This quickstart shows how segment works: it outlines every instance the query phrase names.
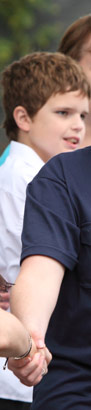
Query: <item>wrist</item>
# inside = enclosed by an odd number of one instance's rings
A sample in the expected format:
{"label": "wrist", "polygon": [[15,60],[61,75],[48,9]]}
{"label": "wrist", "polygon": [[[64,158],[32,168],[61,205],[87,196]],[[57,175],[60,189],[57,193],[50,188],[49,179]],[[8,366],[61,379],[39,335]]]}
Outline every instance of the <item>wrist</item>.
{"label": "wrist", "polygon": [[22,359],[28,356],[31,351],[32,347],[32,338],[29,334],[28,336],[28,344],[29,346],[27,351],[21,355],[13,357],[13,359],[18,360]]}
{"label": "wrist", "polygon": [[[28,356],[30,353],[32,349],[32,338],[29,334],[28,337],[28,341],[29,345],[28,349],[25,353],[21,355],[16,357],[17,356],[13,357],[11,357],[15,360],[20,360]],[[3,370],[5,370],[8,362],[8,358],[6,358],[5,363],[3,367]]]}

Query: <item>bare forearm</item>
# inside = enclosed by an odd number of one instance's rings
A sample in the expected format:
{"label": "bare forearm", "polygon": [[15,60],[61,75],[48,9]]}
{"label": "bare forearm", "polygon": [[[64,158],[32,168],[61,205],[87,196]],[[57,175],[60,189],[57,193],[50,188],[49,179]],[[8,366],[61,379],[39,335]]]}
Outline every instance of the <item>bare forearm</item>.
{"label": "bare forearm", "polygon": [[[35,343],[36,347],[40,347],[38,345],[39,339],[44,340],[49,321],[56,304],[60,288],[64,273],[64,267],[57,262],[51,259],[46,257],[35,256],[28,258],[23,262],[20,273],[17,279],[16,284],[12,289],[11,294],[11,307],[12,311],[23,323],[28,331],[34,338]],[[14,373],[21,381],[23,383],[29,386],[35,385],[41,381],[42,377],[42,370],[45,369],[45,373],[50,362],[52,357],[45,347],[44,347],[39,356],[39,352],[35,354],[31,362],[27,364],[20,363],[20,368],[15,361],[9,360],[9,368],[14,371]]]}
{"label": "bare forearm", "polygon": [[5,356],[12,357],[19,356],[23,354],[28,351],[29,347],[29,336],[27,331],[26,330],[17,318],[12,315],[11,313],[3,311],[4,310],[0,309],[0,356]]}
{"label": "bare forearm", "polygon": [[21,320],[28,330],[35,338],[40,335],[41,338],[44,339],[50,318],[55,307],[57,300],[61,283],[63,278],[64,272],[64,268],[59,263],[55,261],[50,258],[37,256],[27,258],[22,265],[20,274],[16,282],[16,284],[12,290],[11,295],[11,309],[14,314]]}

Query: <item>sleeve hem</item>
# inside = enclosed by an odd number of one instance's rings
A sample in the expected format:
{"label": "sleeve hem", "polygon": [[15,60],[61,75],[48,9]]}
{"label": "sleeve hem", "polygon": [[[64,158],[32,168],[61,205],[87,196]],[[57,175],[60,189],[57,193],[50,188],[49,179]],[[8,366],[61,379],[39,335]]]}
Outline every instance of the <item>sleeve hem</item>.
{"label": "sleeve hem", "polygon": [[20,263],[22,263],[24,259],[30,256],[34,255],[38,255],[47,256],[52,258],[58,261],[62,264],[67,268],[71,270],[73,270],[78,261],[77,260],[76,258],[71,255],[68,255],[61,250],[55,249],[56,248],[47,247],[40,245],[42,246],[33,246],[30,248],[23,249],[23,253],[21,255],[21,259]]}

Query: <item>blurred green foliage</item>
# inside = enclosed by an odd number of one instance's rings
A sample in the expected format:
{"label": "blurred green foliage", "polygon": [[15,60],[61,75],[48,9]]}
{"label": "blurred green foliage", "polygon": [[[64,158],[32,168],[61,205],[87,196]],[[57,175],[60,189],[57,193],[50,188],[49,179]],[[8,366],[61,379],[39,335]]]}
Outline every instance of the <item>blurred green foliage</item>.
{"label": "blurred green foliage", "polygon": [[60,1],[58,4],[53,0],[0,0],[0,60],[1,70],[6,65],[10,63],[14,60],[19,58],[23,55],[32,52],[36,50],[53,50],[53,45],[60,37],[60,20],[59,16],[60,12]]}
{"label": "blurred green foliage", "polygon": [[[25,54],[40,50],[48,50],[53,51],[57,48],[60,38],[61,29],[62,27],[60,15],[61,13],[61,4],[60,0],[9,0],[0,0],[0,72],[9,64],[13,61],[19,58]],[[7,139],[4,130],[0,129],[0,155],[7,144]],[[0,125],[3,120],[2,97],[2,91],[0,86]]]}

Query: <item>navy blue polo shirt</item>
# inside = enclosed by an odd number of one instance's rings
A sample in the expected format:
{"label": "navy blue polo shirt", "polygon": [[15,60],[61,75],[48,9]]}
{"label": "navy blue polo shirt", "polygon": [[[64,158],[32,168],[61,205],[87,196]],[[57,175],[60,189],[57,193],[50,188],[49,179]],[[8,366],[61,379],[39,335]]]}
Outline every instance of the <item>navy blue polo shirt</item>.
{"label": "navy blue polo shirt", "polygon": [[49,372],[34,389],[34,401],[32,405],[32,410],[83,410],[91,409],[91,147],[70,153],[61,154],[54,157],[44,166],[32,182],[28,185],[22,239],[22,252],[21,261],[28,256],[36,254],[51,256],[65,266],[65,273],[58,299],[57,304],[50,320],[46,336],[46,343],[53,355],[53,359],[49,367]]}

